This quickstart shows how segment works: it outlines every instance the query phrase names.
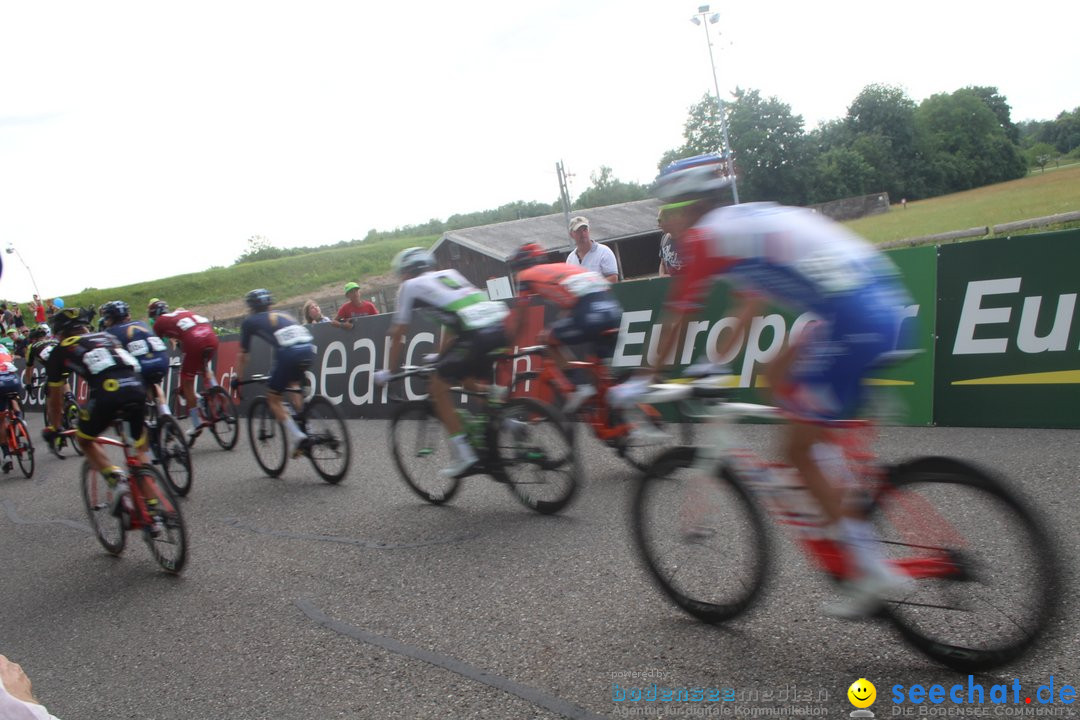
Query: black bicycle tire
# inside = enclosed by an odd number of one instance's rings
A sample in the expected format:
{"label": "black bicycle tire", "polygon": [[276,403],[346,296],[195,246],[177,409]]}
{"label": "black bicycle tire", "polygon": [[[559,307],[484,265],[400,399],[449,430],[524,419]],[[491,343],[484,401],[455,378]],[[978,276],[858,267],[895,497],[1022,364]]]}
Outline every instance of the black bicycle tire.
{"label": "black bicycle tire", "polygon": [[[227,411],[224,417],[216,419],[214,423],[210,426],[210,430],[220,447],[224,450],[232,450],[236,446],[239,436],[239,428],[236,405],[228,393],[221,386],[215,386],[207,389],[205,395],[208,409],[212,401],[211,396],[219,396]],[[225,423],[227,428],[231,423],[232,433],[223,439],[224,434],[219,429],[219,423]]]}
{"label": "black bicycle tire", "polygon": [[404,449],[400,448],[397,439],[397,430],[403,419],[418,414],[418,420],[431,424],[431,432],[438,433],[437,437],[444,442],[448,442],[443,426],[435,414],[433,404],[428,400],[400,402],[394,406],[391,412],[389,432],[389,444],[394,461],[403,480],[414,493],[431,504],[441,505],[451,500],[460,488],[460,478],[443,478],[447,484],[446,489],[437,493],[433,493],[423,487],[412,478],[409,470],[404,463]]}
{"label": "black bicycle tire", "polygon": [[[517,499],[526,507],[542,514],[552,514],[561,511],[572,501],[580,484],[581,473],[573,427],[561,412],[546,403],[530,398],[521,397],[508,400],[494,413],[489,425],[489,446],[494,463],[498,469],[495,477],[507,484]],[[550,420],[567,443],[566,458],[571,463],[569,481],[564,492],[551,499],[539,500],[529,495],[528,488],[534,484],[515,480],[514,475],[510,470],[514,465],[513,460],[502,456],[503,443],[502,435],[505,430],[502,420],[505,416],[515,411],[524,411],[533,416],[544,417]]]}
{"label": "black bicycle tire", "polygon": [[[81,470],[80,483],[83,500],[91,526],[98,541],[106,551],[115,556],[121,555],[126,543],[126,533],[122,518],[112,515],[107,501],[103,498],[98,498],[96,490],[93,503],[90,491],[90,483],[105,485],[105,481],[99,472],[91,468],[89,461],[84,460]],[[111,540],[104,534],[103,523],[107,523],[111,526],[115,526],[118,533],[116,540]]]}
{"label": "black bicycle tire", "polygon": [[[249,443],[257,463],[266,475],[275,479],[281,475],[288,461],[288,442],[283,424],[274,417],[266,396],[259,396],[252,401],[248,409],[247,420]],[[264,444],[269,436],[264,436],[264,430],[269,422],[280,440],[281,450],[281,462],[275,465],[265,461],[258,448]],[[271,438],[270,442],[277,442]],[[259,437],[255,437],[258,431]]]}
{"label": "black bicycle tire", "polygon": [[[763,511],[750,492],[732,469],[725,465],[718,474],[711,477],[713,481],[726,484],[734,493],[752,527],[751,550],[754,557],[751,563],[749,581],[742,584],[743,594],[729,602],[711,602],[692,596],[678,588],[663,572],[651,549],[646,526],[647,508],[652,484],[668,480],[666,474],[674,469],[694,467],[697,449],[692,447],[674,447],[660,454],[638,479],[632,496],[631,515],[632,536],[640,561],[654,583],[676,606],[701,621],[712,624],[728,621],[747,611],[763,592],[771,562],[769,536]],[[733,578],[729,585],[736,588],[737,581]]]}
{"label": "black bicycle tire", "polygon": [[[171,484],[166,480],[163,474],[154,467],[144,465],[134,471],[138,475],[151,477],[155,485],[165,497],[169,505],[173,510],[169,513],[166,524],[170,537],[176,537],[179,541],[179,547],[176,558],[169,560],[159,551],[157,539],[144,532],[144,539],[154,559],[162,569],[171,574],[177,574],[181,572],[186,562],[187,552],[187,537],[186,526],[178,500],[171,488]],[[133,476],[129,482],[138,482],[138,478]]]}
{"label": "black bicycle tire", "polygon": [[[191,460],[190,451],[184,432],[178,421],[171,415],[158,416],[156,429],[152,430],[158,435],[156,440],[159,450],[159,459],[163,473],[173,492],[179,496],[186,497],[190,492],[193,482],[193,468]],[[187,478],[186,482],[177,482],[170,469],[173,459],[170,453],[166,452],[165,436],[172,435],[179,441],[176,451],[176,460],[183,466]]]}
{"label": "black bicycle tire", "polygon": [[[20,428],[26,440],[26,447],[20,451],[15,452],[21,471],[27,479],[32,478],[35,467],[34,449],[32,439],[26,422],[22,418],[17,418],[12,421],[13,432],[17,443],[19,435]],[[27,463],[30,467],[27,471]]]}
{"label": "black bicycle tire", "polygon": [[312,409],[317,407],[326,408],[338,427],[341,439],[344,443],[344,461],[340,470],[333,472],[326,471],[316,459],[317,453],[317,445],[311,447],[308,457],[315,470],[324,481],[331,484],[338,484],[347,473],[351,464],[351,444],[348,429],[338,409],[326,397],[319,395],[315,395],[305,403],[304,410],[305,419],[310,416]]}
{"label": "black bicycle tire", "polygon": [[927,656],[960,672],[981,672],[1012,662],[1030,650],[1052,621],[1061,602],[1061,568],[1043,522],[1032,508],[997,477],[970,463],[946,457],[933,456],[917,458],[890,468],[882,490],[878,492],[870,509],[871,520],[881,510],[883,498],[888,497],[889,491],[917,483],[944,482],[987,493],[1008,508],[1010,519],[1021,523],[1034,543],[1040,579],[1032,583],[1033,596],[1039,603],[1033,631],[1026,637],[997,648],[977,648],[963,647],[931,637],[907,622],[900,610],[903,605],[886,603],[884,613],[898,630],[906,642]]}

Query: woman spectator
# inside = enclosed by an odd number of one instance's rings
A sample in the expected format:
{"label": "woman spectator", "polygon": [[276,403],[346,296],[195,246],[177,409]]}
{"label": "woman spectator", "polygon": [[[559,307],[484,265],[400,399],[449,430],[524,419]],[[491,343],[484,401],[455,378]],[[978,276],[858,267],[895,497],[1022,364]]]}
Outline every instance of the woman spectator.
{"label": "woman spectator", "polygon": [[323,315],[319,304],[313,299],[309,299],[304,304],[302,310],[302,315],[305,324],[315,324],[331,322],[331,319]]}

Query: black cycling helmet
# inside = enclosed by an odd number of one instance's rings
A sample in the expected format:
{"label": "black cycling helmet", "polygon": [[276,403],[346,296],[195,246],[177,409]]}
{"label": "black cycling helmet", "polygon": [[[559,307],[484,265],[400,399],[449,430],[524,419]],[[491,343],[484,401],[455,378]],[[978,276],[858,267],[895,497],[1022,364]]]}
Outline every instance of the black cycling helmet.
{"label": "black cycling helmet", "polygon": [[33,342],[50,337],[51,333],[50,328],[44,324],[39,324],[30,330],[28,334],[28,341]]}
{"label": "black cycling helmet", "polygon": [[100,308],[100,312],[102,319],[114,324],[118,322],[122,321],[130,316],[130,308],[128,304],[121,300],[108,302]]}
{"label": "black cycling helmet", "polygon": [[49,322],[53,334],[60,335],[72,330],[82,327],[89,328],[91,325],[95,314],[93,309],[86,309],[75,307],[70,308],[66,308],[55,313]]}
{"label": "black cycling helmet", "polygon": [[509,260],[508,264],[513,271],[517,272],[539,264],[543,264],[546,260],[546,253],[537,243],[531,242],[527,242],[522,245]]}
{"label": "black cycling helmet", "polygon": [[260,312],[265,310],[271,306],[274,301],[272,295],[267,289],[259,288],[248,292],[244,299],[252,312]]}
{"label": "black cycling helmet", "polygon": [[154,298],[149,302],[147,311],[150,318],[156,318],[168,312],[169,308],[165,302],[156,298]]}

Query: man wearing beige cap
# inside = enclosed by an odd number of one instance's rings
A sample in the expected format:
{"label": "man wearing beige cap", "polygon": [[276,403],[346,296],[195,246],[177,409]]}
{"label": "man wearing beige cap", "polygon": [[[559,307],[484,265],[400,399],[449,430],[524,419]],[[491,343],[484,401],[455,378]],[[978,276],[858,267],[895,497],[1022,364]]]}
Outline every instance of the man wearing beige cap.
{"label": "man wearing beige cap", "polygon": [[568,255],[566,263],[573,265],[578,265],[598,273],[610,282],[617,282],[619,278],[619,272],[617,260],[611,249],[592,240],[590,236],[589,222],[586,217],[578,216],[570,221],[569,232],[575,243],[575,249]]}

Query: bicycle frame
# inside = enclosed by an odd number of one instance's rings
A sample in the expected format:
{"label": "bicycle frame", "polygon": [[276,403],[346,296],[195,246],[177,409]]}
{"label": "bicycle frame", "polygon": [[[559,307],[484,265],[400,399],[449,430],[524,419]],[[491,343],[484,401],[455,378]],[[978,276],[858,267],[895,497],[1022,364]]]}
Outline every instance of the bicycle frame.
{"label": "bicycle frame", "polygon": [[[130,529],[137,529],[153,526],[153,520],[149,514],[140,484],[137,480],[137,470],[142,467],[142,463],[135,452],[122,426],[123,421],[119,421],[114,425],[121,439],[104,436],[94,437],[93,442],[100,445],[122,448],[125,464],[131,477],[129,484],[133,511],[130,515]],[[63,436],[71,437],[73,442],[79,442],[75,437],[76,430],[66,430],[59,434]]]}
{"label": "bicycle frame", "polygon": [[[606,399],[607,391],[616,384],[606,366],[596,356],[591,356],[587,361],[568,361],[568,367],[590,373],[597,394],[584,404],[579,411],[598,439],[609,444],[618,439],[626,437],[633,429],[632,424],[622,421],[617,424],[612,423],[612,413]],[[545,356],[539,370],[522,373],[528,381],[552,386],[565,396],[574,391],[575,386],[557,364]],[[509,360],[530,355],[546,355],[548,346],[531,346],[509,356]]]}
{"label": "bicycle frame", "polygon": [[[732,426],[742,419],[785,421],[790,418],[779,408],[742,402],[716,402],[685,411],[688,416],[707,420],[712,434],[697,450],[695,467],[710,476],[720,473],[725,465],[731,466],[739,478],[748,481],[762,473],[772,473],[773,477],[763,482],[743,482],[776,522],[786,527],[810,561],[822,571],[839,580],[851,579],[855,574],[847,552],[828,535],[820,523],[809,523],[785,504],[783,491],[805,490],[805,486],[793,467],[785,463],[764,460],[743,445]],[[905,545],[928,554],[895,559],[891,562],[897,570],[917,579],[954,577],[963,571],[948,548],[963,547],[963,539],[926,499],[895,493],[887,505],[895,514],[889,519],[893,526],[905,534]],[[828,426],[838,432],[830,433],[827,441],[839,447],[855,484],[847,493],[862,492],[874,500],[894,491],[887,481],[887,469],[879,464],[865,441],[855,436],[856,429],[869,430],[872,426],[869,421],[855,420],[832,423]],[[651,403],[682,401],[694,395],[695,383],[669,383],[657,385],[641,400]],[[783,471],[791,482],[781,483],[775,474]],[[933,543],[930,538],[944,538],[948,540]],[[817,501],[810,497],[819,511]]]}

